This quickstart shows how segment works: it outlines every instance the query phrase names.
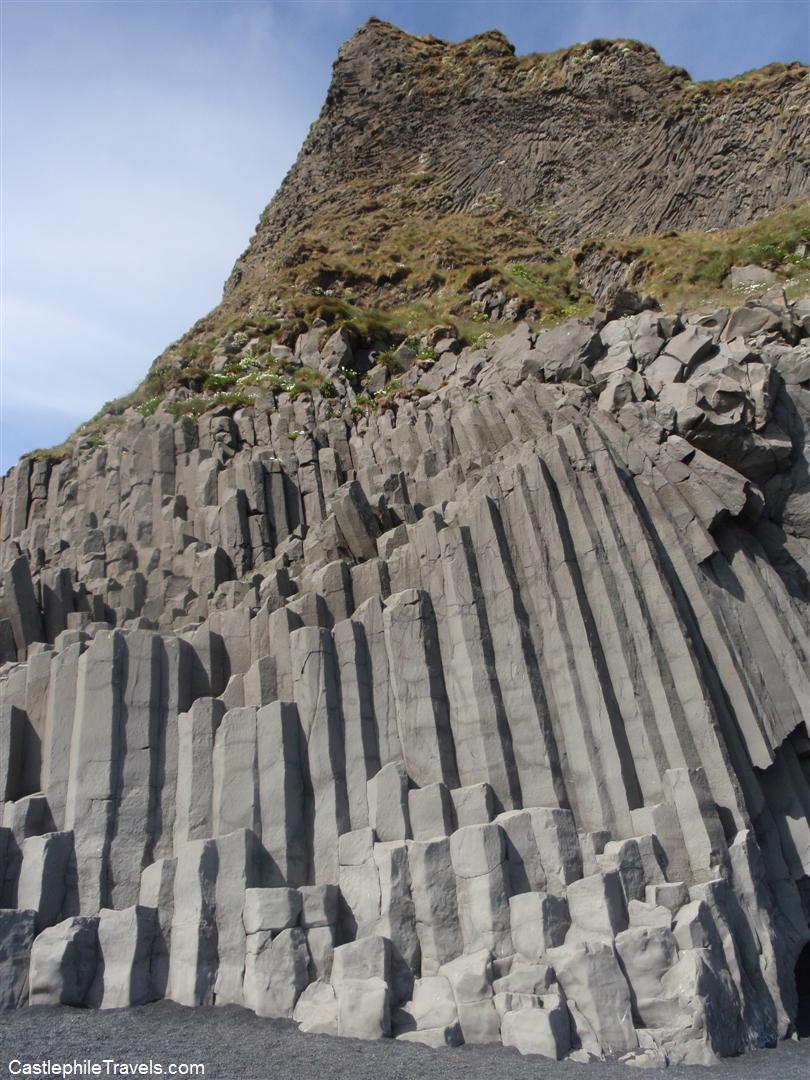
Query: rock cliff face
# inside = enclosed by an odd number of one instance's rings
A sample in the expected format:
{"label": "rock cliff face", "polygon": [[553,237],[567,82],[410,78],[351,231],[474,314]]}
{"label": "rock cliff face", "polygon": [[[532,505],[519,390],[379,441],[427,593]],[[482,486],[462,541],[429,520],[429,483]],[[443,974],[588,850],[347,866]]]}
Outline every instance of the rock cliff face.
{"label": "rock cliff face", "polygon": [[[791,1032],[800,1005],[793,969],[810,936],[810,585],[810,350],[810,304],[774,287],[739,307],[672,316],[625,295],[605,315],[536,333],[522,323],[506,336],[467,347],[444,326],[380,359],[317,325],[268,359],[289,373],[265,375],[254,342],[230,333],[218,345],[228,366],[258,379],[255,403],[178,416],[163,403],[147,418],[129,409],[99,447],[81,443],[64,460],[24,457],[0,488],[0,802],[0,1002],[124,1007],[166,996],[183,1004],[239,1003],[264,1016],[293,1017],[306,1031],[421,1041],[433,1047],[492,1041],[555,1058],[621,1056],[638,1063],[699,1062],[771,1043]],[[363,35],[399,36],[375,23],[344,49],[328,105],[390,72],[362,62]],[[498,69],[512,58],[501,37],[477,38],[476,54]],[[773,193],[752,181],[747,213]],[[413,52],[444,55],[449,46],[416,41]]]}
{"label": "rock cliff face", "polygon": [[[419,242],[436,245],[436,270],[459,257],[452,242],[468,219],[491,231],[491,242],[543,252],[556,245],[568,249],[596,235],[627,235],[740,226],[807,192],[810,185],[810,88],[803,65],[778,65],[723,83],[695,84],[685,70],[666,66],[651,47],[628,41],[599,41],[554,53],[517,57],[502,34],[484,34],[456,46],[433,38],[416,38],[372,19],[340,50],[326,102],[294,166],[260,220],[257,231],[226,285],[225,310],[258,305],[279,293],[279,275],[300,286],[315,278],[313,256],[329,254],[340,238],[365,242],[371,233],[381,242],[404,216],[442,221],[441,229]],[[350,265],[335,268],[332,278],[348,279],[358,292],[380,300],[397,285],[395,268],[366,257],[352,275]],[[406,233],[396,263],[408,265],[411,254]],[[386,221],[374,218],[380,202],[390,212]]]}

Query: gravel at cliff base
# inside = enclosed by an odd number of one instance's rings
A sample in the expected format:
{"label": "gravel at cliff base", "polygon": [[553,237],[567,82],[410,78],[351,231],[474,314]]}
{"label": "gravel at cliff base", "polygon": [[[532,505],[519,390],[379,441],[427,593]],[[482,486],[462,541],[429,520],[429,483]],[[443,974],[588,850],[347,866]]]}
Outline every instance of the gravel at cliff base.
{"label": "gravel at cliff base", "polygon": [[[587,1065],[519,1055],[500,1046],[465,1046],[438,1052],[390,1040],[368,1042],[299,1033],[294,1022],[262,1019],[236,1006],[185,1008],[166,1000],[136,1009],[102,1011],[67,1008],[27,1008],[4,1013],[0,1035],[0,1078],[25,1074],[20,1065],[38,1062],[113,1061],[119,1069],[104,1065],[102,1075],[161,1075],[154,1066],[161,1065],[166,1076],[169,1065],[204,1065],[204,1072],[173,1074],[204,1076],[206,1080],[393,1080],[541,1080],[548,1077],[575,1080],[664,1077],[671,1080],[805,1080],[810,1074],[810,1039],[784,1042],[772,1050],[763,1050],[708,1067],[675,1067],[663,1070],[630,1068],[614,1062]],[[152,1071],[129,1071],[133,1065],[151,1065]],[[16,1072],[8,1071],[13,1060]]]}

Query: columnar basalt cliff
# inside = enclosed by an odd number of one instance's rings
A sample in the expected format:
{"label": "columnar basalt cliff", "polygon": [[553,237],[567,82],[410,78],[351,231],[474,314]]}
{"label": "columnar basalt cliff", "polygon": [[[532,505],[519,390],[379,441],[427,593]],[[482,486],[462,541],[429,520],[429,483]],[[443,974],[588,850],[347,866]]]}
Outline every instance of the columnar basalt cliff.
{"label": "columnar basalt cliff", "polygon": [[[293,1017],[305,1031],[395,1038],[441,1046],[500,1041],[524,1052],[584,1060],[617,1055],[638,1064],[705,1061],[767,1045],[793,1032],[800,1003],[794,969],[810,938],[810,299],[789,299],[781,284],[762,285],[744,303],[666,314],[649,298],[607,289],[604,309],[545,329],[518,322],[509,333],[464,344],[451,325],[407,338],[382,356],[343,328],[316,322],[293,345],[267,345],[259,330],[222,333],[207,378],[252,387],[251,401],[211,401],[201,412],[181,385],[58,455],[24,456],[0,488],[0,1002],[119,1008],[166,997],[187,1005],[239,1003],[266,1017]],[[684,74],[664,68],[649,49],[596,42],[576,93],[562,85],[524,93],[525,71],[500,34],[459,45],[408,38],[384,24],[370,23],[341,52],[325,112],[230,280],[224,306],[272,271],[281,225],[313,222],[317,193],[411,149],[426,115],[436,176],[456,160],[450,211],[488,189],[493,156],[516,155],[503,190],[524,210],[543,186],[541,162],[557,162],[552,188],[562,232],[737,224],[803,190],[807,177],[770,129],[771,77],[780,95],[802,93],[790,69],[763,78],[764,89],[718,91],[739,109],[750,135],[710,149],[722,175],[703,186],[675,150],[665,182],[620,193],[600,145],[577,173],[581,197],[563,194],[569,165],[584,144],[562,135],[575,107],[604,116],[617,133],[613,155],[631,154],[658,171],[656,124],[692,130],[672,102]],[[455,57],[481,66],[467,104],[503,142],[480,151],[479,168],[463,154],[464,128],[425,102],[413,74],[433,69],[450,94]],[[751,171],[750,156],[772,147],[771,165]],[[567,150],[539,152],[554,131]]]}
{"label": "columnar basalt cliff", "polygon": [[[693,83],[685,69],[666,66],[651,47],[628,41],[598,41],[559,52],[518,57],[501,33],[484,34],[456,46],[433,38],[415,38],[373,19],[340,49],[328,97],[295,165],[261,219],[249,247],[238,260],[226,288],[224,310],[278,310],[279,292],[342,280],[359,298],[418,297],[431,287],[411,265],[414,241],[433,257],[433,271],[449,270],[465,262],[464,224],[470,222],[469,246],[484,236],[492,260],[503,249],[546,255],[551,244],[566,250],[595,237],[740,226],[808,192],[810,169],[810,95],[806,66],[778,64],[735,80],[709,84]],[[424,236],[402,226],[412,216],[431,222]],[[387,266],[379,255],[393,233]]]}

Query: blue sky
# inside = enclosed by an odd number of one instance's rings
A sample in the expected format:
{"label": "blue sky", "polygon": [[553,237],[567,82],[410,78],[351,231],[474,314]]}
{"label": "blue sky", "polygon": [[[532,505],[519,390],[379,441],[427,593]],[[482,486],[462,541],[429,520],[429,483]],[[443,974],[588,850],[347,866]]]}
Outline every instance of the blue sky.
{"label": "blue sky", "polygon": [[653,44],[667,62],[685,66],[695,78],[720,78],[776,60],[810,59],[810,9],[805,0],[515,0],[395,0],[372,3],[364,0],[155,0],[2,0],[2,400],[0,404],[0,470],[5,472],[24,451],[57,443],[106,401],[133,388],[162,349],[217,303],[233,261],[245,246],[261,211],[293,161],[309,125],[319,112],[338,46],[371,14],[387,19],[409,31],[458,40],[497,25],[522,53],[548,50],[597,37],[635,37]]}

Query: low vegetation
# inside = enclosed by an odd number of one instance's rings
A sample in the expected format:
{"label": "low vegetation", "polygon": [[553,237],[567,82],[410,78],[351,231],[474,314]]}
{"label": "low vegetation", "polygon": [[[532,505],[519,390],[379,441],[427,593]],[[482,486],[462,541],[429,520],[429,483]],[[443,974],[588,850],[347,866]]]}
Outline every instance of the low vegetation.
{"label": "low vegetation", "polygon": [[730,286],[730,273],[733,266],[754,264],[772,270],[786,283],[800,280],[810,272],[810,260],[804,253],[804,245],[810,244],[810,200],[789,205],[749,225],[736,229],[705,232],[672,233],[648,237],[633,237],[626,240],[597,242],[590,246],[629,264],[630,270],[629,282],[633,288],[653,295],[670,307],[713,300],[734,302],[735,298]]}
{"label": "low vegetation", "polygon": [[[454,213],[433,221],[414,216],[398,221],[381,199],[367,201],[367,242],[361,244],[338,213],[334,221],[333,245],[324,251],[323,244],[272,282],[278,294],[287,291],[276,312],[241,315],[227,306],[196,324],[185,338],[168,348],[136,391],[108,403],[64,445],[36,452],[37,457],[59,460],[80,446],[103,445],[106,432],[131,409],[147,419],[163,406],[170,415],[195,417],[220,406],[246,407],[271,394],[339,396],[334,381],[293,361],[272,356],[273,343],[292,345],[298,335],[321,319],[323,338],[343,329],[354,346],[373,347],[391,379],[382,392],[366,393],[360,372],[344,369],[337,375],[358,390],[352,412],[357,416],[424,392],[417,388],[404,389],[397,383],[394,350],[404,341],[413,347],[418,365],[428,370],[438,355],[419,338],[431,326],[446,325],[467,345],[479,349],[511,328],[510,322],[491,321],[481,305],[470,298],[472,289],[484,282],[520,304],[536,329],[592,312],[594,302],[578,283],[577,259],[594,250],[628,264],[630,287],[655,296],[669,309],[706,302],[740,302],[729,285],[731,267],[753,263],[775,271],[791,292],[810,287],[810,260],[804,253],[810,241],[810,201],[795,203],[739,229],[597,240],[570,253],[542,250],[517,215],[506,212],[483,218]],[[237,354],[213,371],[214,353],[226,347]],[[329,229],[329,207],[310,230]],[[373,269],[383,262],[391,271],[373,278]]]}

